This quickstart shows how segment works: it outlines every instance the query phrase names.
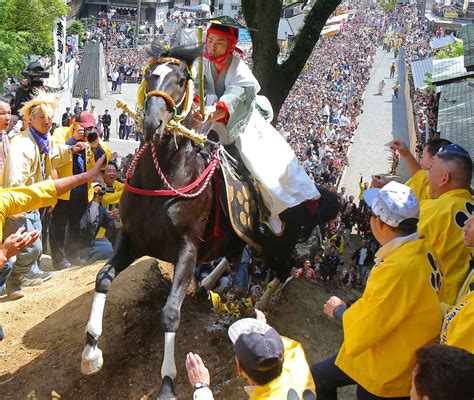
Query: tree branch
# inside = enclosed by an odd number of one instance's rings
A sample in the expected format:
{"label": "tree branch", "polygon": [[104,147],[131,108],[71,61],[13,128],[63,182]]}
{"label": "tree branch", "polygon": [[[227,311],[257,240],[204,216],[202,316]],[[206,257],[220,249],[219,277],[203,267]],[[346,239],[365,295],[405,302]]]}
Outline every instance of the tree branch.
{"label": "tree branch", "polygon": [[244,17],[248,27],[250,28],[254,28],[255,26],[255,12],[256,8],[255,4],[256,0],[241,0],[241,5]]}
{"label": "tree branch", "polygon": [[310,56],[314,47],[319,40],[320,34],[327,20],[341,2],[341,0],[318,0],[314,5],[306,17],[304,26],[299,34],[295,45],[288,59],[280,67],[281,72],[290,80],[295,81],[301,72],[307,60]]}

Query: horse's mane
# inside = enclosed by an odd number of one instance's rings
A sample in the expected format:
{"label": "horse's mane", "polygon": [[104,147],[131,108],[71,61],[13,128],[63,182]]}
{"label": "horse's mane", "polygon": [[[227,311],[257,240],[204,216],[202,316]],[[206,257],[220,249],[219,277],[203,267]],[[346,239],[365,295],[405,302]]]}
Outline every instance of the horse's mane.
{"label": "horse's mane", "polygon": [[185,61],[189,65],[191,64],[201,55],[203,47],[192,44],[188,44],[177,46],[170,47],[165,45],[165,44],[157,39],[156,39],[146,48],[146,52],[152,57],[157,60],[163,57],[170,57],[179,59]]}

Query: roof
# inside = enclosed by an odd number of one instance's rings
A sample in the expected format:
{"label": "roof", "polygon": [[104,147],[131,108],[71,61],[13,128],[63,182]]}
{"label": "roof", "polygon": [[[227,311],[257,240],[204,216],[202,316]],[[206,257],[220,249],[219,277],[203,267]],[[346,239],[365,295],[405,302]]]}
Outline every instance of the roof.
{"label": "roof", "polygon": [[302,13],[289,18],[287,18],[287,20],[289,25],[292,31],[294,36],[298,35],[298,34],[304,25],[304,23],[306,15]]}
{"label": "roof", "polygon": [[464,65],[467,71],[474,71],[474,24],[470,24],[472,25],[467,25],[463,26],[462,34],[463,40],[464,46],[463,44],[464,52]]}
{"label": "roof", "polygon": [[342,14],[335,16],[331,18],[326,21],[326,26],[343,23],[347,22],[349,16],[346,12],[346,14]]}
{"label": "roof", "polygon": [[445,138],[453,142],[462,146],[472,154],[474,154],[474,80],[470,80],[443,85],[439,102],[438,121],[437,129],[441,138]]}
{"label": "roof", "polygon": [[320,35],[325,37],[330,36],[336,35],[340,33],[341,29],[341,24],[337,24],[339,25],[333,25],[324,27],[320,34]]}
{"label": "roof", "polygon": [[451,35],[445,36],[438,38],[433,38],[430,42],[431,47],[433,50],[437,50],[441,49],[445,47],[449,44],[453,44],[457,42],[452,34]]}
{"label": "roof", "polygon": [[469,76],[474,76],[474,72],[468,72],[464,67],[464,56],[459,56],[459,57],[437,60],[435,59],[433,62],[433,73],[432,80],[433,84],[439,85],[448,83],[465,78]]}
{"label": "roof", "polygon": [[429,57],[423,59],[417,60],[410,63],[413,78],[415,89],[423,89],[428,85],[424,82],[426,73],[433,73],[433,57]]}

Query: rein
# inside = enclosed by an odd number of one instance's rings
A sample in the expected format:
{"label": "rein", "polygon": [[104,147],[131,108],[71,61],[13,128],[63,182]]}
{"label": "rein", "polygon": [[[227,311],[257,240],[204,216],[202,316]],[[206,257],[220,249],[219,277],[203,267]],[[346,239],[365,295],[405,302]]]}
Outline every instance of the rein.
{"label": "rein", "polygon": [[[159,165],[155,142],[147,142],[143,146],[136,154],[127,173],[124,186],[127,191],[135,194],[147,196],[193,198],[199,197],[207,187],[215,171],[219,164],[218,154],[220,147],[216,147],[211,156],[209,164],[197,179],[193,182],[184,187],[178,189],[173,187],[168,181]],[[145,105],[144,109],[146,110],[146,100],[152,97],[161,97],[173,112],[173,116],[166,126],[166,131],[171,134],[179,134],[191,140],[201,146],[207,141],[207,137],[185,127],[180,123],[186,118],[190,111],[194,98],[194,82],[192,78],[193,74],[189,66],[187,66],[187,70],[188,74],[185,93],[177,105],[176,102],[170,94],[160,90],[153,90],[144,94],[145,100]],[[150,147],[153,162],[156,170],[161,180],[167,189],[153,190],[142,189],[132,186],[130,182],[138,162],[144,153]],[[148,65],[150,67],[156,64],[170,63],[176,65],[180,65],[183,61],[170,57],[164,57],[158,60],[154,60]],[[182,108],[180,113],[177,109]]]}
{"label": "rein", "polygon": [[[149,196],[168,197],[195,198],[202,194],[207,187],[215,171],[219,164],[219,160],[217,154],[219,150],[219,147],[214,150],[209,163],[207,167],[195,181],[182,188],[176,189],[169,183],[160,167],[157,156],[155,143],[151,143],[147,142],[136,154],[128,170],[124,186],[126,190],[132,193],[142,195]],[[137,164],[147,148],[151,147],[151,152],[155,168],[163,183],[169,189],[151,190],[137,188],[130,185],[129,181],[133,175]],[[196,192],[190,193],[199,186],[201,187]]]}

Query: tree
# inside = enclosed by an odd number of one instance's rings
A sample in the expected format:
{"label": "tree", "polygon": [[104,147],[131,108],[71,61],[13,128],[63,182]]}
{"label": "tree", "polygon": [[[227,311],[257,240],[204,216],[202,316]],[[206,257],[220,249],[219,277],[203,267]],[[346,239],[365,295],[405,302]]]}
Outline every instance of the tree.
{"label": "tree", "polygon": [[379,5],[387,11],[393,11],[397,3],[397,0],[379,0]]}
{"label": "tree", "polygon": [[424,83],[426,84],[426,90],[429,92],[434,93],[436,89],[436,87],[432,82],[432,73],[430,72],[426,72],[428,73],[425,73]]}
{"label": "tree", "polygon": [[25,67],[28,61],[28,56],[35,54],[41,56],[50,55],[53,51],[53,30],[55,18],[67,15],[68,8],[63,0],[4,0],[0,2],[0,81],[3,81],[10,74],[18,75],[21,69]]}
{"label": "tree", "polygon": [[85,29],[83,21],[79,20],[73,20],[67,28],[67,35],[78,35],[79,47],[83,47],[84,42],[85,38]]}
{"label": "tree", "polygon": [[435,56],[435,59],[440,60],[438,59],[443,59],[459,57],[459,56],[464,55],[464,50],[463,41],[458,41],[454,44],[448,44],[444,49],[437,52]]}
{"label": "tree", "polygon": [[319,39],[320,33],[330,15],[335,11],[341,0],[317,0],[305,18],[305,22],[298,36],[294,47],[288,59],[283,64],[278,64],[278,56],[280,51],[277,38],[278,28],[283,6],[282,0],[242,0],[242,9],[248,27],[255,30],[250,30],[253,46],[253,71],[261,86],[261,93],[269,98],[274,110],[275,115],[277,115],[294,83],[300,74]]}

